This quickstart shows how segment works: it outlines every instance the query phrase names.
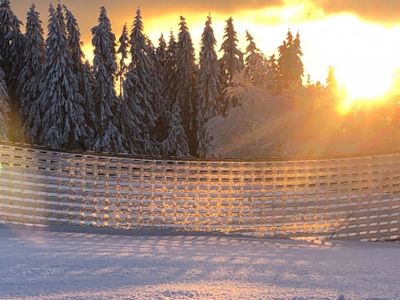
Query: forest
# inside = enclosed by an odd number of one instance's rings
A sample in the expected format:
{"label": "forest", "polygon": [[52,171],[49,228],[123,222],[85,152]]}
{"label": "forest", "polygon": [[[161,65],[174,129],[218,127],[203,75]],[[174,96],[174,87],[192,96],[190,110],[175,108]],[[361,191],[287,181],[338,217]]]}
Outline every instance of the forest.
{"label": "forest", "polygon": [[397,150],[400,146],[398,97],[392,97],[379,106],[356,107],[344,114],[337,109],[342,98],[333,67],[327,70],[327,82],[314,82],[305,75],[300,33],[293,33],[289,30],[275,53],[263,54],[250,32],[246,33],[247,49],[240,49],[233,18],[227,18],[223,40],[219,44],[215,37],[211,15],[206,16],[199,54],[197,53],[185,17],[179,18],[179,32],[161,36],[156,44],[146,35],[140,9],[136,10],[131,27],[124,25],[120,35],[115,35],[105,7],[100,8],[98,22],[92,29],[93,61],[85,60],[78,21],[68,7],[60,3],[49,8],[46,38],[41,17],[34,4],[28,10],[25,26],[14,13],[9,0],[0,0],[0,139],[17,143],[27,143],[57,150],[104,153],[123,153],[139,156],[173,158],[263,158],[273,156],[309,156],[355,154]]}

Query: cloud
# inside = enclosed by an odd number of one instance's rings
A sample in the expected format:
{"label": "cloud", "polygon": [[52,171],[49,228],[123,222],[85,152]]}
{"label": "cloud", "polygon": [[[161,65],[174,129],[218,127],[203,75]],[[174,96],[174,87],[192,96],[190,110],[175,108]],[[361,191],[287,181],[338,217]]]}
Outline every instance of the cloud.
{"label": "cloud", "polygon": [[[273,6],[279,6],[283,4],[284,0],[246,0],[248,1],[240,0],[192,0],[188,1],[176,0],[148,0],[144,1],[137,1],[137,5],[146,10],[152,9],[155,12],[162,13],[183,12],[206,11],[220,13],[231,13],[245,9],[256,9]],[[126,1],[112,1],[114,2],[124,2]],[[150,14],[152,12],[146,12]]]}
{"label": "cloud", "polygon": [[353,13],[363,18],[372,20],[376,22],[400,22],[400,0],[316,0],[317,6],[321,7],[325,12],[329,14],[346,12]]}

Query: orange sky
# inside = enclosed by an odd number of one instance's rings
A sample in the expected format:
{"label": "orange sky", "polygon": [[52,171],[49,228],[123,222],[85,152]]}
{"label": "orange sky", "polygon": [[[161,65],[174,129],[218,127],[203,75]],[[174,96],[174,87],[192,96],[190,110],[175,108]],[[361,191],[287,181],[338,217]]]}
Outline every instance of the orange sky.
{"label": "orange sky", "polygon": [[[137,6],[142,8],[146,33],[156,42],[161,32],[167,34],[172,29],[176,31],[180,14],[186,16],[197,49],[206,16],[211,12],[214,20],[214,28],[220,44],[225,20],[232,15],[241,41],[241,48],[245,47],[244,34],[247,29],[254,35],[259,47],[268,55],[275,53],[277,48],[284,38],[288,28],[295,32],[300,31],[302,38],[306,73],[311,75],[314,81],[325,80],[327,69],[331,65],[336,68],[339,79],[348,90],[351,98],[379,96],[384,94],[393,87],[394,78],[400,68],[400,1],[396,0],[269,0],[216,0],[194,0],[188,1],[166,0],[87,0],[83,1],[73,0],[61,1],[70,8],[78,18],[85,44],[86,51],[90,56],[90,28],[96,24],[98,9],[102,5],[106,6],[113,25],[114,32],[119,36],[122,26],[126,21],[130,26]],[[12,5],[19,17],[23,20],[32,0],[13,0]],[[35,0],[43,20],[47,22],[47,11],[49,0]]]}

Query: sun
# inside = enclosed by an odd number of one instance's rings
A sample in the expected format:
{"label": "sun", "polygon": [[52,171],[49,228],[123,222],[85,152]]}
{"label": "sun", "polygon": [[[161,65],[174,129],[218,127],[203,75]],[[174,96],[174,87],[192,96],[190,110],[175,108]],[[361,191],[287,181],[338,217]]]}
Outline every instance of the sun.
{"label": "sun", "polygon": [[344,64],[337,69],[336,73],[337,79],[341,88],[341,95],[342,101],[339,108],[340,112],[345,113],[351,110],[355,105],[359,106],[372,105],[384,102],[393,91],[395,87],[396,70],[393,66],[391,57],[385,58],[383,55],[379,60],[369,59],[358,59],[353,56],[352,60],[346,60]]}

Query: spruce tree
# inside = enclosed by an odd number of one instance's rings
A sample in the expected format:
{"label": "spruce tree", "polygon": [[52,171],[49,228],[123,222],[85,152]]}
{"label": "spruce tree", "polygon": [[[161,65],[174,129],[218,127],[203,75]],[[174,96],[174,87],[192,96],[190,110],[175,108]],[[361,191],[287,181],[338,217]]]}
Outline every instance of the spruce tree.
{"label": "spruce tree", "polygon": [[245,69],[244,70],[246,78],[250,80],[254,85],[259,86],[263,85],[265,82],[267,71],[267,66],[265,57],[262,52],[258,49],[253,37],[249,32],[246,32],[246,39],[249,43],[246,49]]}
{"label": "spruce tree", "polygon": [[10,91],[16,90],[18,77],[22,63],[24,47],[24,38],[20,28],[23,23],[19,20],[11,9],[9,0],[0,0],[0,55],[2,58],[0,66],[5,73],[7,83]]}
{"label": "spruce tree", "polygon": [[329,90],[334,92],[337,91],[338,87],[338,84],[335,73],[335,70],[331,65],[328,69],[328,73],[326,81],[326,88]]}
{"label": "spruce tree", "polygon": [[0,0],[0,55],[2,59],[0,62],[0,66],[5,74],[5,78],[8,89],[10,111],[9,118],[9,138],[13,141],[19,141],[23,140],[22,122],[20,114],[20,102],[18,98],[18,79],[22,66],[22,62],[24,54],[24,36],[21,32],[20,28],[22,24],[11,9],[9,0]]}
{"label": "spruce tree", "polygon": [[226,21],[227,23],[225,28],[224,39],[220,50],[224,53],[220,60],[222,77],[224,85],[229,85],[232,81],[235,74],[239,72],[244,68],[243,53],[239,50],[238,45],[237,33],[234,28],[233,21],[232,17]]}
{"label": "spruce tree", "polygon": [[[138,8],[130,36],[131,63],[124,84],[124,96],[135,120],[127,120],[127,131],[130,142],[130,151],[134,153],[147,155],[156,154],[158,151],[155,146],[151,134],[154,130],[157,119],[154,110],[154,106],[157,92],[154,85],[154,67],[153,62],[150,58],[151,54],[147,44],[147,40],[143,32],[143,24],[140,10]],[[139,137],[138,132],[141,133]]]}
{"label": "spruce tree", "polygon": [[165,99],[162,94],[162,68],[163,58],[158,56],[158,47],[155,47],[151,40],[146,36],[147,52],[151,62],[152,68],[151,67],[152,77],[151,75],[153,90],[153,111],[155,115],[155,127],[153,128],[151,136],[157,144],[163,136],[163,124],[165,120],[166,116],[166,106]]}
{"label": "spruce tree", "polygon": [[[92,74],[90,74],[90,68],[85,67],[84,60],[85,57],[82,48],[81,36],[79,26],[77,21],[75,17],[71,11],[64,5],[64,9],[66,18],[66,27],[68,39],[68,45],[71,55],[73,67],[73,71],[78,80],[79,90],[80,95],[83,97],[84,101],[83,107],[85,111],[85,119],[91,130],[91,137],[94,133],[95,124],[93,90],[90,82]],[[87,148],[90,148],[92,140],[90,137],[87,142]]]}
{"label": "spruce tree", "polygon": [[163,35],[161,35],[159,39],[159,44],[156,50],[157,59],[160,69],[163,70],[167,60],[167,45]]}
{"label": "spruce tree", "polygon": [[119,39],[119,47],[117,51],[117,53],[120,57],[118,69],[118,79],[120,91],[120,95],[122,95],[123,91],[123,83],[125,79],[128,68],[126,61],[128,59],[129,49],[129,36],[128,31],[127,24],[124,24],[121,35]]}
{"label": "spruce tree", "polygon": [[273,95],[276,95],[279,91],[279,69],[275,55],[273,55],[266,61],[267,65],[267,71],[265,77],[265,81],[264,85],[268,91],[269,90]]}
{"label": "spruce tree", "polygon": [[74,72],[71,54],[69,50],[64,16],[60,3],[55,11],[50,5],[50,17],[48,29],[48,36],[46,42],[46,59],[42,75],[41,84],[41,94],[36,102],[39,107],[38,111],[43,112],[42,115],[37,114],[33,121],[39,121],[39,124],[33,124],[38,140],[42,145],[58,149],[69,149],[84,148],[89,136],[90,131],[85,119],[83,106],[85,101],[79,91],[79,84],[78,79]]}
{"label": "spruce tree", "polygon": [[164,157],[190,157],[190,153],[189,149],[188,140],[184,129],[182,125],[182,121],[180,107],[177,102],[172,106],[172,110],[170,114],[169,129],[167,138],[161,143],[161,150]]}
{"label": "spruce tree", "polygon": [[302,78],[304,75],[304,67],[301,58],[303,55],[301,48],[300,36],[298,32],[295,39],[289,29],[286,39],[283,43],[279,48],[279,57],[278,62],[279,70],[280,84],[282,89],[286,89],[292,87],[296,88],[302,86]]}
{"label": "spruce tree", "polygon": [[202,36],[200,59],[200,65],[198,78],[199,98],[199,103],[197,110],[199,152],[198,150],[199,157],[206,157],[207,154],[208,140],[206,129],[206,123],[212,118],[218,115],[219,111],[219,105],[218,101],[220,98],[220,70],[217,55],[215,49],[216,41],[212,27],[212,20],[210,16],[208,16]]}
{"label": "spruce tree", "polygon": [[198,97],[196,80],[197,72],[197,67],[195,61],[194,49],[190,33],[189,32],[185,18],[181,16],[179,26],[180,26],[178,43],[177,78],[177,86],[176,95],[178,103],[181,107],[183,123],[189,142],[190,153],[193,156],[197,155],[198,150],[197,131],[197,101]]}
{"label": "spruce tree", "polygon": [[221,80],[221,88],[223,92],[221,112],[225,115],[228,110],[238,105],[238,99],[230,96],[226,92],[226,88],[231,86],[234,75],[240,72],[244,67],[243,54],[238,48],[238,43],[237,34],[234,28],[232,16],[225,22],[227,23],[225,28],[224,39],[220,50],[224,53],[220,60],[221,72],[222,79]]}
{"label": "spruce tree", "polygon": [[[40,95],[39,87],[42,70],[45,60],[45,43],[43,35],[44,33],[39,15],[33,3],[27,14],[27,18],[25,38],[25,46],[23,62],[23,66],[18,79],[18,95],[20,99],[20,111],[23,118],[27,120],[29,113],[33,106],[33,104]],[[28,135],[29,135],[29,128],[25,128]]]}
{"label": "spruce tree", "polygon": [[166,51],[166,55],[164,64],[162,72],[163,72],[162,80],[162,93],[166,100],[168,113],[172,108],[172,106],[176,103],[177,99],[176,95],[178,83],[177,85],[177,72],[178,50],[178,45],[175,39],[173,32],[171,32],[170,35],[168,46]]}
{"label": "spruce tree", "polygon": [[153,58],[154,70],[154,77],[155,81],[154,85],[156,89],[156,101],[154,106],[154,110],[157,116],[157,119],[153,135],[156,141],[160,142],[164,140],[168,136],[168,132],[170,113],[169,99],[167,95],[163,93],[165,82],[165,76],[169,76],[165,72],[165,66],[167,62],[167,46],[165,41],[163,35],[160,36],[158,47],[155,49]]}
{"label": "spruce tree", "polygon": [[[0,140],[7,141],[8,139],[8,114],[9,112],[8,95],[6,86],[5,75],[2,69],[0,67]],[[1,61],[1,56],[0,59]]]}
{"label": "spruce tree", "polygon": [[116,153],[125,151],[124,144],[125,140],[119,129],[117,116],[120,104],[114,88],[114,81],[117,70],[116,57],[116,40],[111,29],[111,24],[105,8],[101,7],[97,26],[92,29],[93,36],[92,41],[94,48],[94,56],[93,71],[95,79],[95,85],[94,94],[95,104],[96,126],[95,137],[93,145],[93,150],[100,152]]}

